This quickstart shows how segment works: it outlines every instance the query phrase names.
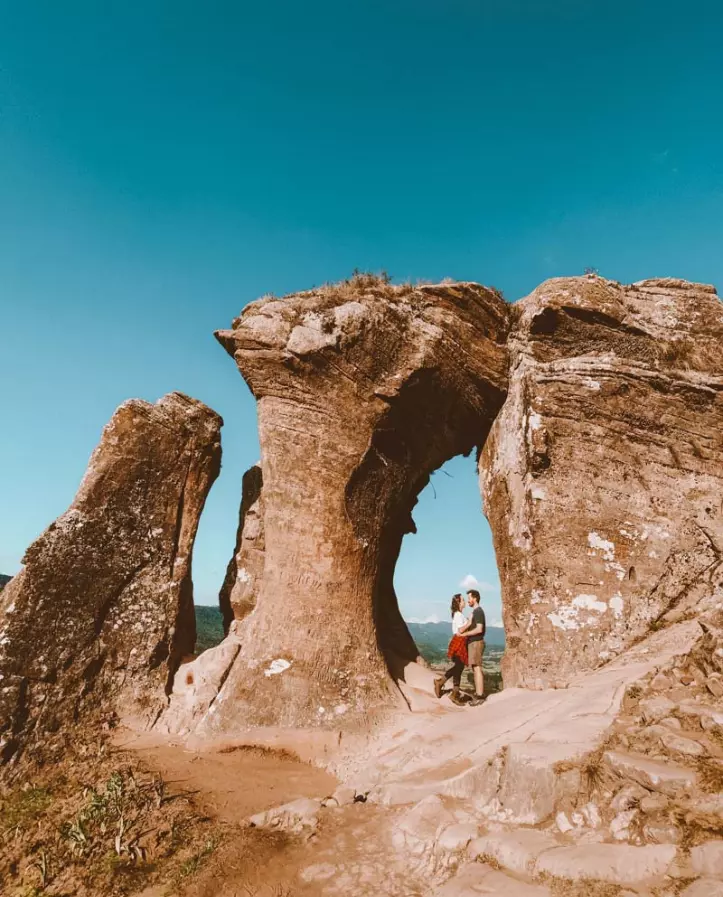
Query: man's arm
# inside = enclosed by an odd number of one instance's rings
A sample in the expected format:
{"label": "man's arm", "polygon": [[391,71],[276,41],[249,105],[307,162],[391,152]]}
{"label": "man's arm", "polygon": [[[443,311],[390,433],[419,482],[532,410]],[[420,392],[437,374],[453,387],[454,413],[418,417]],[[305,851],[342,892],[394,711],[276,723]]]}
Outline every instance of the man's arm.
{"label": "man's arm", "polygon": [[473,629],[469,629],[465,630],[462,634],[467,637],[479,634],[483,632],[483,628],[481,624],[477,624]]}

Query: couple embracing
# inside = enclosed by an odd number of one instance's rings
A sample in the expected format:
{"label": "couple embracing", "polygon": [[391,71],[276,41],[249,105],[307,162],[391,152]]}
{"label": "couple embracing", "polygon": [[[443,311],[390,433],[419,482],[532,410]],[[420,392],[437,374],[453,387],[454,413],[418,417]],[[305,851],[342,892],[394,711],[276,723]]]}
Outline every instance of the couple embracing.
{"label": "couple embracing", "polygon": [[468,620],[463,613],[465,603],[462,594],[455,594],[452,599],[451,608],[453,635],[448,648],[448,656],[453,664],[445,673],[434,681],[435,692],[438,698],[442,697],[444,685],[450,677],[453,682],[451,700],[457,704],[464,704],[460,689],[462,673],[467,665],[472,667],[476,695],[470,703],[473,707],[480,704],[485,700],[482,661],[484,652],[486,624],[484,611],[480,606],[480,593],[476,590],[468,590],[467,595],[467,602],[472,611],[471,616]]}

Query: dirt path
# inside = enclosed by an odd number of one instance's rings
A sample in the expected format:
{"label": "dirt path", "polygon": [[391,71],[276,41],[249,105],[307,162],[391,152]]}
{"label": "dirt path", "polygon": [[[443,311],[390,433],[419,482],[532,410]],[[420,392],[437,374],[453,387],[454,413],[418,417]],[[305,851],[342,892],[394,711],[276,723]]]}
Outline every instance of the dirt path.
{"label": "dirt path", "polygon": [[338,784],[332,775],[309,764],[303,763],[288,752],[250,746],[201,751],[187,750],[180,746],[139,742],[135,747],[131,746],[146,765],[160,774],[166,783],[174,789],[193,793],[196,803],[211,815],[226,822],[242,824],[250,815],[302,797],[315,798],[329,796]]}
{"label": "dirt path", "polygon": [[[288,752],[253,746],[197,751],[141,738],[130,746],[147,768],[160,773],[171,789],[192,794],[195,805],[214,818],[237,826],[235,835],[209,857],[200,873],[173,897],[340,897],[378,897],[379,893],[418,897],[426,892],[422,880],[410,881],[408,868],[392,847],[391,826],[394,815],[372,804],[356,804],[325,813],[317,830],[295,837],[242,827],[250,815],[300,797],[323,797],[332,793],[338,783],[330,774],[300,761]],[[168,893],[162,889],[149,889],[138,897],[162,897]]]}

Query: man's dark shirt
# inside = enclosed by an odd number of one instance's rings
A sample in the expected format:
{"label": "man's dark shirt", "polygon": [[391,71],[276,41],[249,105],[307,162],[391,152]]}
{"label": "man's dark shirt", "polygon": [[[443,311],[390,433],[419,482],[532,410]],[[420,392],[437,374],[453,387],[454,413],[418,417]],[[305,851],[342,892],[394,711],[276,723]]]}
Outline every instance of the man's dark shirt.
{"label": "man's dark shirt", "polygon": [[482,625],[482,631],[479,633],[468,638],[468,642],[472,642],[481,641],[484,637],[486,630],[486,621],[483,609],[478,605],[473,609],[470,628],[474,629],[478,625]]}

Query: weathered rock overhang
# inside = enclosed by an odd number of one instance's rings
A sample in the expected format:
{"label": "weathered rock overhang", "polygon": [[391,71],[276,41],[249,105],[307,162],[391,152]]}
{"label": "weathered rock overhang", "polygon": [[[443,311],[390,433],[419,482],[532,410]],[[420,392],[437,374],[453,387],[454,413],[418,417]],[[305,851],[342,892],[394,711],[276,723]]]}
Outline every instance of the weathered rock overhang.
{"label": "weathered rock overhang", "polygon": [[[451,457],[481,447],[505,397],[508,363],[505,344],[509,328],[509,308],[497,293],[472,283],[399,288],[371,278],[301,294],[251,303],[230,330],[217,334],[257,398],[263,483],[261,519],[247,543],[242,533],[237,543],[237,580],[228,599],[236,619],[233,635],[241,645],[219,697],[201,727],[219,733],[241,724],[364,728],[390,705],[390,694],[400,699],[392,681],[419,655],[399,611],[393,585],[394,568],[404,534],[413,530],[411,511],[430,474]],[[247,564],[262,530],[264,562]],[[282,673],[271,670],[275,660],[285,665]]]}

